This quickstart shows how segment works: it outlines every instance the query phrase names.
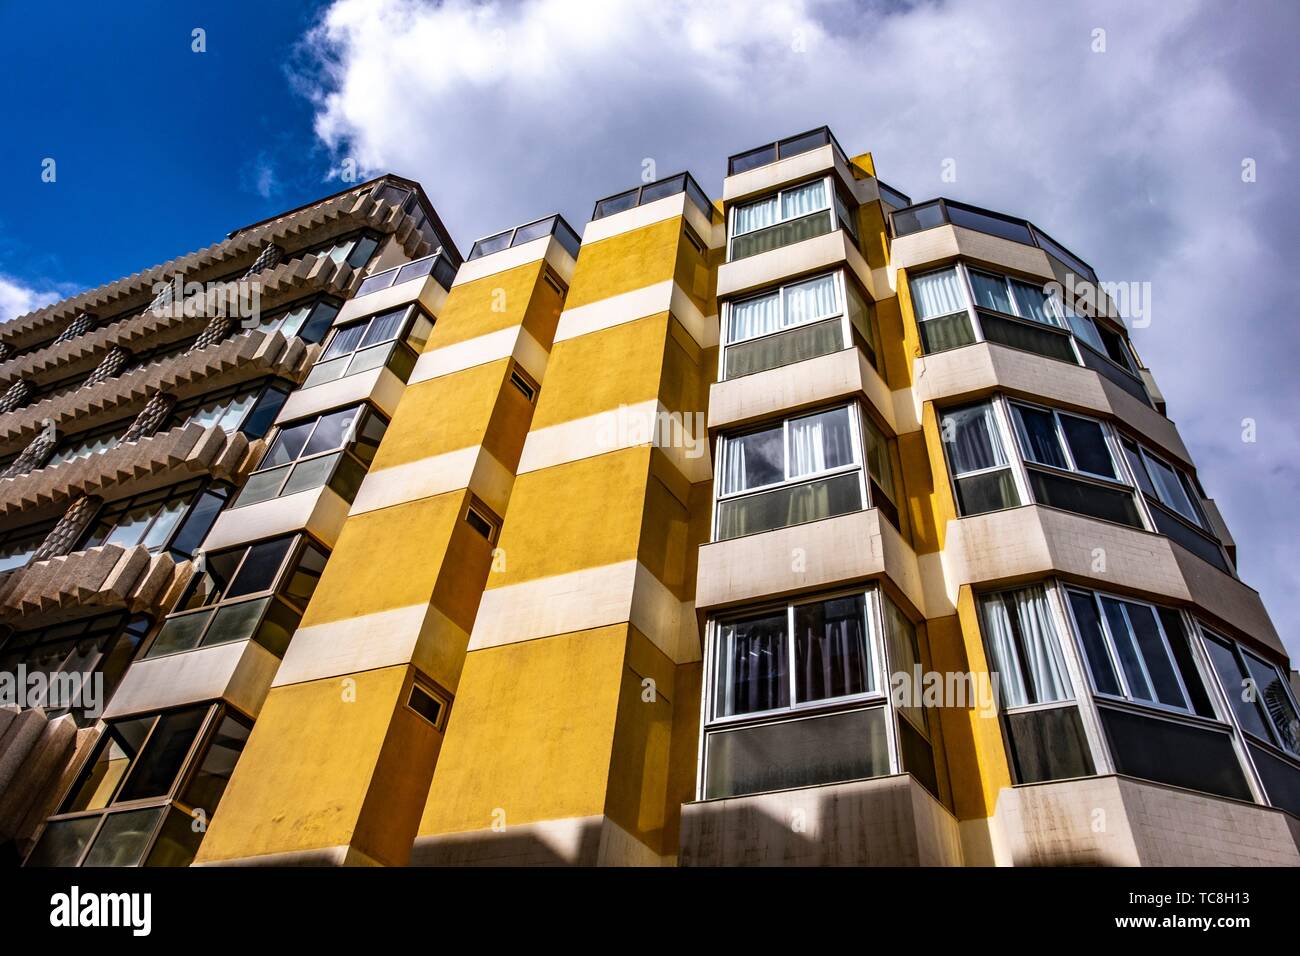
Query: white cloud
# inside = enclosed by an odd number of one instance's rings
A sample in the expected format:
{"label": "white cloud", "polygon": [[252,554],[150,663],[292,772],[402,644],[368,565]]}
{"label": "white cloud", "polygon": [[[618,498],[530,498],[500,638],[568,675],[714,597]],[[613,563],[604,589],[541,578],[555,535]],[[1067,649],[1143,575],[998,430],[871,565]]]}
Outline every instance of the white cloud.
{"label": "white cloud", "polygon": [[[337,154],[421,180],[462,247],[476,237],[559,209],[581,229],[595,199],[637,183],[645,157],[664,175],[688,167],[715,196],[730,153],[827,122],[850,153],[871,149],[882,178],[918,198],[946,195],[1031,218],[1094,265],[1105,279],[1152,282],[1153,322],[1134,337],[1169,401],[1170,410],[1240,543],[1243,578],[1261,589],[1283,636],[1299,649],[1300,559],[1294,498],[1300,480],[1299,380],[1292,368],[1297,349],[1289,253],[1300,233],[1294,200],[1297,79],[1289,64],[1297,12],[1286,5],[1235,8],[1213,3],[1143,4],[1110,0],[1079,9],[1029,0],[863,5],[837,0],[759,4],[730,0],[706,4],[677,0],[483,2],[395,0],[336,0],[307,42],[318,59],[316,133]],[[1242,158],[1258,161],[1259,182],[1241,182]],[[1241,442],[1242,419],[1257,421],[1258,442]],[[944,159],[956,161],[956,183],[939,180]],[[1096,28],[1105,29],[1106,52],[1093,52]]]}
{"label": "white cloud", "polygon": [[50,289],[40,290],[29,287],[19,280],[0,274],[0,323],[25,314],[57,301],[63,297],[61,293]]}

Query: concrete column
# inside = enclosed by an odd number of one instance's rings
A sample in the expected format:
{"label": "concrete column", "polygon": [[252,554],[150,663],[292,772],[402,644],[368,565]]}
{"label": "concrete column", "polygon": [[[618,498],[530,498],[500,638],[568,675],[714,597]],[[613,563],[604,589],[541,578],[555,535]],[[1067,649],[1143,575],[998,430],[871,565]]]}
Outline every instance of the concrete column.
{"label": "concrete column", "polygon": [[160,392],[151,397],[128,430],[123,436],[122,441],[127,442],[134,441],[155,434],[175,405],[175,399],[171,396]]}
{"label": "concrete column", "polygon": [[37,469],[45,465],[58,442],[57,433],[51,429],[38,435],[4,472],[0,479],[16,477]]}
{"label": "concrete column", "polygon": [[11,412],[25,405],[29,400],[33,390],[30,384],[24,378],[13,382],[0,400],[0,414]]}
{"label": "concrete column", "polygon": [[81,313],[75,317],[65,330],[56,338],[52,344],[57,345],[82,335],[94,328],[96,317],[88,313]]}
{"label": "concrete column", "polygon": [[86,380],[82,387],[94,385],[119,375],[129,360],[130,354],[123,348],[115,345]]}
{"label": "concrete column", "polygon": [[50,531],[45,540],[33,554],[32,561],[40,561],[72,552],[103,503],[102,499],[96,496],[83,496],[73,501],[55,527]]}

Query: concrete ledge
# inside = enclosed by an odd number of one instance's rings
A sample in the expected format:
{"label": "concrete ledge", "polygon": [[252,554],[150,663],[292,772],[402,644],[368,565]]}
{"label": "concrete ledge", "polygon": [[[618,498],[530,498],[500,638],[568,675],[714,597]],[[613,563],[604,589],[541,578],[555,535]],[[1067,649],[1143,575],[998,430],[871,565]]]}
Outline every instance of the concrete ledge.
{"label": "concrete ledge", "polygon": [[993,822],[1004,843],[1002,865],[1215,866],[1300,866],[1296,822],[1282,811],[1115,775],[1005,788],[999,796]]}
{"label": "concrete ledge", "polygon": [[1233,627],[1283,655],[1285,650],[1257,592],[1238,580],[1222,572],[1161,535],[1037,505],[1026,506],[948,521],[942,557],[949,597],[954,603],[961,585],[982,586],[1032,580],[1060,573],[1093,585],[1193,607]]}
{"label": "concrete ledge", "polygon": [[907,773],[879,778],[682,805],[681,864],[687,866],[956,866],[963,864],[957,820]]}
{"label": "concrete ledge", "polygon": [[135,661],[128,670],[103,716],[109,719],[210,700],[223,700],[255,719],[271,685],[280,661],[260,644],[245,640]]}
{"label": "concrete ledge", "polygon": [[917,609],[928,614],[917,559],[911,548],[888,522],[881,519],[876,508],[704,545],[699,552],[696,604],[701,611],[719,609],[761,599],[778,598],[857,583],[887,575]]}
{"label": "concrete ledge", "polygon": [[429,275],[397,284],[345,302],[332,324],[333,327],[414,302],[419,302],[429,314],[436,317],[447,297],[447,293],[433,276]]}
{"label": "concrete ledge", "polygon": [[1118,420],[1162,451],[1191,466],[1191,456],[1173,423],[1093,370],[995,344],[979,343],[914,359],[914,396],[919,418],[922,402],[933,401],[954,403],[967,399],[976,399],[998,391]]}
{"label": "concrete ledge", "polygon": [[462,264],[453,282],[453,288],[534,262],[546,260],[566,284],[571,282],[575,259],[552,234],[519,245],[492,253]]}
{"label": "concrete ledge", "polygon": [[713,384],[710,389],[708,424],[710,430],[732,428],[780,414],[787,414],[839,399],[866,396],[895,434],[899,430],[892,393],[859,349],[850,348],[819,357]]}
{"label": "concrete ledge", "polygon": [[290,394],[275,421],[277,425],[363,402],[369,402],[391,419],[406,385],[387,368],[380,367],[307,388],[299,388]]}
{"label": "concrete ledge", "polygon": [[890,250],[890,263],[893,270],[905,269],[911,272],[930,265],[938,265],[960,257],[1037,278],[1045,282],[1058,279],[1048,256],[1040,248],[958,226],[946,224],[893,239]]}
{"label": "concrete ledge", "polygon": [[322,487],[223,511],[203,543],[203,551],[211,551],[300,531],[308,531],[328,547],[333,548],[349,510],[349,504],[327,487]]}
{"label": "concrete ledge", "polygon": [[872,270],[854,244],[852,237],[841,228],[828,233],[720,265],[718,269],[716,294],[719,300],[778,284],[815,272],[848,267],[876,302],[893,294],[889,290],[879,288]]}
{"label": "concrete ledge", "polygon": [[835,148],[828,144],[821,147],[726,177],[723,182],[723,200],[729,206],[753,198],[757,198],[819,174],[834,172],[840,182],[860,205],[880,198],[875,178],[856,179],[847,164],[837,158]]}
{"label": "concrete ledge", "polygon": [[672,862],[671,857],[664,859],[606,816],[594,815],[506,826],[498,831],[490,828],[446,834],[419,836],[414,842],[410,864],[415,866],[656,866]]}

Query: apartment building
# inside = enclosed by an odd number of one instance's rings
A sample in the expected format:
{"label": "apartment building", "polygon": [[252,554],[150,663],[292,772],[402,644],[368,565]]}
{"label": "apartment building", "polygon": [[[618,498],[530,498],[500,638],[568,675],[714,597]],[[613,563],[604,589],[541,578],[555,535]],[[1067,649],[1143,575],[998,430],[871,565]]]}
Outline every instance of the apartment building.
{"label": "apartment building", "polygon": [[[1300,724],[1288,656],[1257,594],[1236,574],[1236,546],[1093,268],[1032,222],[944,198],[914,202],[877,178],[871,154],[849,157],[825,127],[731,156],[717,201],[684,172],[599,200],[581,235],[556,214],[477,240],[463,260],[418,184],[389,175],[232,233],[224,242],[0,325],[0,672],[47,677],[0,712],[0,844],[25,865],[1300,865]],[[58,675],[85,677],[97,707],[55,698]],[[189,295],[187,284],[255,290],[261,301]]]}

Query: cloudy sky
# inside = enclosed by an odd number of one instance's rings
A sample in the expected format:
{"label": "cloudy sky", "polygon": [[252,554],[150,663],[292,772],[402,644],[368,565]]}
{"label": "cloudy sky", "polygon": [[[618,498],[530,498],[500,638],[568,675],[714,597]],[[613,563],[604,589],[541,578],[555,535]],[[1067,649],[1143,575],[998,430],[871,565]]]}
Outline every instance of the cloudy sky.
{"label": "cloudy sky", "polygon": [[[1294,656],[1300,649],[1300,549],[1296,497],[1300,487],[1300,380],[1293,370],[1300,338],[1287,296],[1297,285],[1284,251],[1296,247],[1300,81],[1294,63],[1300,4],[1116,0],[1081,4],[980,0],[904,3],[665,0],[445,0],[343,0],[313,5],[237,0],[216,8],[199,3],[75,4],[57,18],[29,4],[0,9],[0,33],[12,47],[0,84],[7,146],[0,157],[9,203],[0,209],[0,319],[212,242],[230,229],[334,189],[344,161],[420,179],[464,251],[476,237],[558,210],[581,229],[596,199],[636,184],[648,159],[661,175],[687,168],[716,196],[731,152],[827,123],[850,153],[872,151],[881,178],[918,199],[945,195],[1030,218],[1095,266],[1104,280],[1150,283],[1149,323],[1133,335],[1239,544],[1241,573],[1261,593]],[[41,162],[56,159],[57,181],[40,182]]]}

